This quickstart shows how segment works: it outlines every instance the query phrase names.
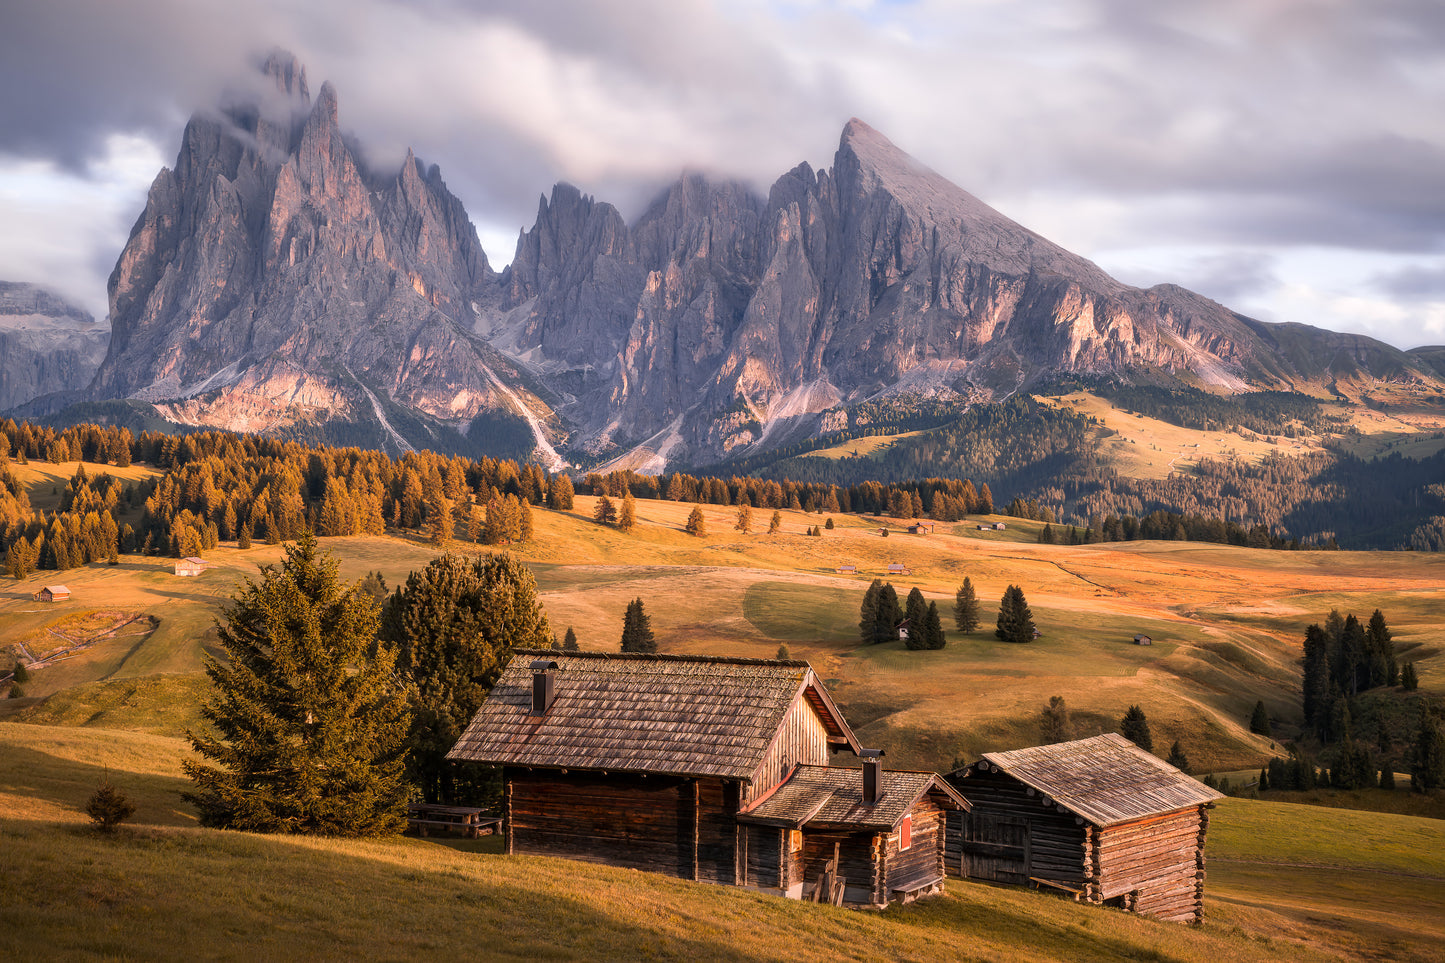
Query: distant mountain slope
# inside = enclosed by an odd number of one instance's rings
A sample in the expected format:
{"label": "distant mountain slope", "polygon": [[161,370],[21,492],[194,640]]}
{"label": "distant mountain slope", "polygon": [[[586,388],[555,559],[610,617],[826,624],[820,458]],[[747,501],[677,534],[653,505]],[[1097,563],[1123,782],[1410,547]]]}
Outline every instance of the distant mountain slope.
{"label": "distant mountain slope", "polygon": [[752,456],[826,432],[859,427],[863,402],[894,399],[955,403],[999,399],[1060,372],[1146,377],[1230,392],[1261,388],[1331,389],[1355,398],[1384,381],[1441,394],[1441,364],[1427,352],[1402,352],[1363,337],[1253,321],[1176,285],[1137,290],[1018,224],[918,163],[860,120],[847,124],[830,170],[799,166],[780,177],[764,199],[744,185],[685,173],[630,226],[613,206],[561,183],[551,190],[505,271],[493,273],[464,210],[438,174],[410,156],[394,174],[369,171],[339,128],[336,92],[325,84],[312,104],[304,71],[292,57],[268,59],[269,94],[191,118],[174,169],[161,170],[110,281],[112,341],[90,396],[144,400],[175,422],[442,449],[520,437],[551,465],[567,453],[653,471]]}
{"label": "distant mountain slope", "polygon": [[96,322],[90,314],[42,288],[30,284],[0,281],[0,411],[23,404],[45,394],[83,389],[88,385],[105,355],[110,334],[106,325]]}

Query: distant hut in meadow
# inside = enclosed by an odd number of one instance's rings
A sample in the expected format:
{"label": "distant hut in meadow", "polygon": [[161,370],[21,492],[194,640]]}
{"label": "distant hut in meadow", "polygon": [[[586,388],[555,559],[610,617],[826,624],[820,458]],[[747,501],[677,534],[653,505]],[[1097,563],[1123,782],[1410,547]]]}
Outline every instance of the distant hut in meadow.
{"label": "distant hut in meadow", "polygon": [[1152,639],[1150,636],[1140,633],[1134,635],[1133,640],[1136,645],[1152,645]]}
{"label": "distant hut in meadow", "polygon": [[993,527],[996,530],[1006,530],[1006,523],[1002,522],[996,522]]}
{"label": "distant hut in meadow", "polygon": [[680,656],[519,650],[447,758],[502,766],[505,852],[548,855],[645,870],[698,881],[743,886],[797,898],[813,894],[839,904],[879,906],[941,889],[943,874],[943,812],[968,805],[934,773],[883,773],[874,752],[863,769],[828,766],[831,750],[864,752],[823,685],[807,662]]}
{"label": "distant hut in meadow", "polygon": [[948,816],[947,863],[949,872],[968,878],[1062,890],[1083,901],[1115,906],[1167,920],[1196,923],[1202,919],[1208,810],[1221,795],[1115,733],[1075,741],[984,755],[979,761],[943,777],[971,802],[971,811]]}
{"label": "distant hut in meadow", "polygon": [[59,602],[68,601],[71,597],[71,590],[62,584],[53,586],[45,586],[31,596],[34,600],[44,602]]}
{"label": "distant hut in meadow", "polygon": [[176,561],[174,568],[174,575],[184,577],[193,577],[201,575],[206,570],[207,564],[203,559],[195,557],[187,557]]}

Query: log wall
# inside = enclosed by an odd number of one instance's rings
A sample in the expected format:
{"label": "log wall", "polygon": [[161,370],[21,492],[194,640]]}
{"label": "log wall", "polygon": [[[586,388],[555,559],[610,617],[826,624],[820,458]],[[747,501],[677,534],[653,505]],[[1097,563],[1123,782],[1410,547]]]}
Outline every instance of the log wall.
{"label": "log wall", "polygon": [[692,780],[673,777],[515,770],[505,771],[504,811],[507,852],[554,856],[661,873],[682,878],[731,884],[735,877],[737,835],[734,817],[739,787],[714,780]]}
{"label": "log wall", "polygon": [[834,858],[835,850],[839,855],[839,874],[845,878],[844,900],[849,903],[879,905],[886,901],[886,894],[883,889],[883,849],[885,836],[881,833],[816,830],[808,829],[805,834],[802,862],[803,879],[809,886],[818,880],[826,864]]}
{"label": "log wall", "polygon": [[900,830],[895,830],[886,837],[884,856],[884,896],[891,896],[893,890],[908,888],[919,882],[944,875],[944,850],[945,840],[944,811],[925,797],[912,811],[911,845],[907,850],[900,850]]}
{"label": "log wall", "polygon": [[816,710],[800,695],[793,703],[776,733],[766,755],[752,775],[752,782],[746,787],[742,801],[744,807],[766,794],[785,778],[795,764],[827,765],[829,760],[828,734]]}
{"label": "log wall", "polygon": [[1204,873],[1203,845],[1207,824],[1207,811],[1202,806],[1097,830],[1098,898],[1119,903],[1140,913],[1171,921],[1194,922],[1201,920]]}
{"label": "log wall", "polygon": [[741,862],[744,868],[740,884],[765,889],[784,889],[782,854],[785,844],[786,830],[767,826],[740,824],[739,832],[743,849]]}
{"label": "log wall", "polygon": [[1064,812],[1033,789],[1002,773],[975,771],[967,778],[948,780],[973,805],[972,813],[947,812],[945,861],[949,874],[1017,885],[1028,885],[1030,878],[1041,879],[1071,889],[1084,889],[1090,874],[1086,846],[1086,824],[1072,813]]}

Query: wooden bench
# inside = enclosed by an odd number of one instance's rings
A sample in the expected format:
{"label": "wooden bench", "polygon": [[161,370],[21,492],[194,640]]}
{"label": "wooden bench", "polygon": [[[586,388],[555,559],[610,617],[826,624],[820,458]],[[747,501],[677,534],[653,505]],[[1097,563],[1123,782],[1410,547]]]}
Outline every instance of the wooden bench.
{"label": "wooden bench", "polygon": [[1083,896],[1083,890],[1073,888],[1045,879],[1034,877],[1028,877],[1029,881],[1034,889],[1047,888],[1071,895],[1072,899],[1076,902],[1081,901]]}
{"label": "wooden bench", "polygon": [[903,897],[906,903],[908,898],[923,891],[930,889],[936,885],[944,882],[945,877],[941,875],[934,875],[917,878],[913,880],[905,880],[894,886],[890,887],[890,891],[894,896]]}
{"label": "wooden bench", "polygon": [[421,836],[426,837],[431,829],[445,832],[460,832],[468,838],[473,839],[500,831],[501,817],[487,816],[482,808],[449,806],[436,804],[413,804],[408,807],[408,830],[414,830]]}

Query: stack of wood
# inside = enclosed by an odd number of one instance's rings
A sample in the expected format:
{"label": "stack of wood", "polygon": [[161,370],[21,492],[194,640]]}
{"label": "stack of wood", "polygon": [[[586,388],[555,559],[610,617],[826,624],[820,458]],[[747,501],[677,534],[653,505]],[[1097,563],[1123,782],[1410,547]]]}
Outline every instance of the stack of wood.
{"label": "stack of wood", "polygon": [[824,866],[812,891],[812,902],[825,902],[834,906],[842,906],[847,879],[837,873],[840,860],[839,844],[835,844],[835,854]]}

